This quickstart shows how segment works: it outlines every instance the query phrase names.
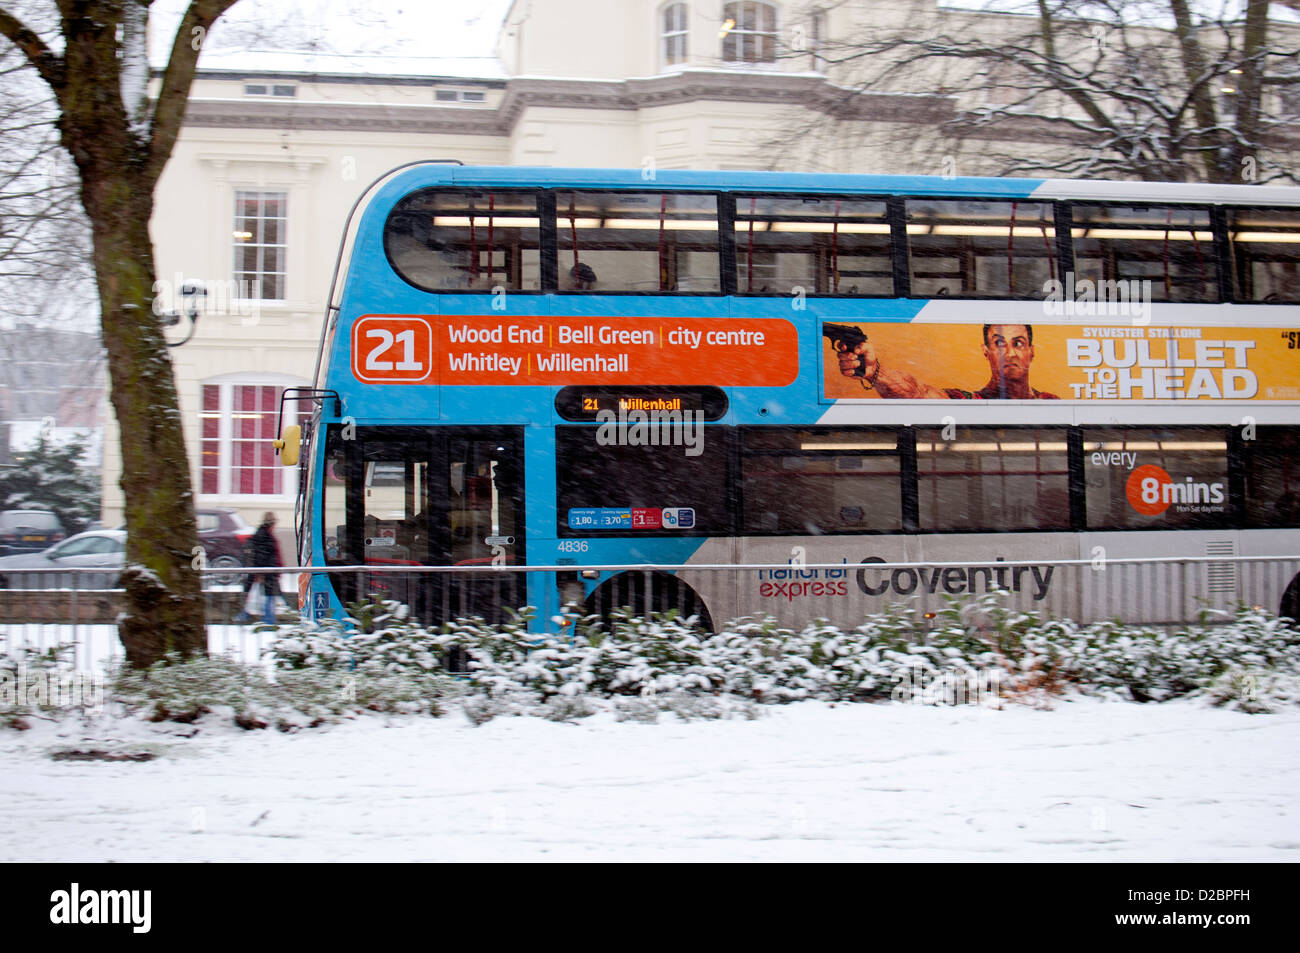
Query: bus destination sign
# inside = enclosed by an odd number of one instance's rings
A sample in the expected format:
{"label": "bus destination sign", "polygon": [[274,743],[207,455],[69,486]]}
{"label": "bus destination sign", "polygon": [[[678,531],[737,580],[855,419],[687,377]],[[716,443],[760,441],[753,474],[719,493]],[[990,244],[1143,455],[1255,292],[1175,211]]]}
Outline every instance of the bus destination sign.
{"label": "bus destination sign", "polygon": [[351,329],[351,368],[354,378],[368,384],[412,384],[454,386],[491,386],[640,385],[781,387],[791,384],[798,374],[798,336],[793,322],[778,318],[556,317],[451,316],[370,314],[357,318]]}
{"label": "bus destination sign", "polygon": [[712,421],[721,419],[727,413],[728,405],[725,393],[716,387],[598,387],[566,387],[557,394],[555,404],[557,415],[566,420],[581,421],[597,420],[602,412],[626,415],[637,411],[648,414],[657,413],[665,415],[687,413],[700,416],[701,420]]}

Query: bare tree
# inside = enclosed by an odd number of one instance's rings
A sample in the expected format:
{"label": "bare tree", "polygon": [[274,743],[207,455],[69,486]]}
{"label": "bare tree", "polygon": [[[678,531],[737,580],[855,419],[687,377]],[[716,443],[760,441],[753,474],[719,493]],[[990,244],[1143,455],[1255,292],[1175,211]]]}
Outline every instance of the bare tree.
{"label": "bare tree", "polygon": [[[1295,181],[1294,157],[1300,148],[1292,90],[1300,91],[1300,28],[1271,21],[1269,0],[990,0],[984,10],[939,10],[934,3],[917,1],[896,24],[864,23],[823,42],[818,54],[841,91],[821,104],[831,118],[783,129],[784,154],[825,141],[853,141],[871,118],[870,102],[887,103],[889,95],[925,93],[898,122],[931,122],[935,135],[910,137],[936,155],[952,145],[979,152],[982,171],[1011,175],[1037,174],[1178,181],[1240,182]],[[857,4],[841,2],[836,8],[844,13]]]}
{"label": "bare tree", "polygon": [[56,320],[52,313],[94,302],[89,286],[91,276],[89,225],[80,206],[70,157],[60,144],[56,126],[57,110],[51,92],[28,66],[25,56],[8,45],[0,51],[0,166],[0,320]]}
{"label": "bare tree", "polygon": [[58,21],[49,32],[5,6],[0,8],[0,30],[51,90],[56,103],[59,138],[79,172],[79,197],[91,225],[94,271],[99,294],[102,335],[108,358],[112,400],[121,432],[122,480],[127,531],[126,610],[118,628],[130,665],[147,665],[173,651],[185,656],[206,651],[206,634],[200,578],[193,565],[197,542],[191,484],[171,363],[153,303],[155,266],[149,231],[155,186],[179,135],[201,45],[209,29],[236,0],[191,0],[181,20],[155,99],[147,96],[146,23],[151,0],[54,0]]}

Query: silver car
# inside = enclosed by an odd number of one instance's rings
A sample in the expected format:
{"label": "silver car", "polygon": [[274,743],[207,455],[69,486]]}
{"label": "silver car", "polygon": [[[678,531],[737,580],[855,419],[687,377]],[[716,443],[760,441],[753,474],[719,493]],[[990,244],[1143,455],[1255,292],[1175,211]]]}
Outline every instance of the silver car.
{"label": "silver car", "polygon": [[[121,530],[100,529],[75,535],[41,552],[0,557],[0,588],[21,589],[111,589],[119,587],[119,575],[124,564],[126,533]],[[97,568],[111,569],[111,572],[58,572],[69,569],[85,570]],[[11,570],[44,570],[39,572],[15,572]]]}

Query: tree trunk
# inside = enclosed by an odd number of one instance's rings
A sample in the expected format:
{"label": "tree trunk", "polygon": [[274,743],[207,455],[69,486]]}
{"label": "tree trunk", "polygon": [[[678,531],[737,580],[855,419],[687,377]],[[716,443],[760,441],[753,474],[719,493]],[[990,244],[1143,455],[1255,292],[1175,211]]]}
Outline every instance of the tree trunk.
{"label": "tree trunk", "polygon": [[197,543],[191,483],[169,351],[153,307],[155,268],[149,229],[157,171],[147,131],[134,125],[121,95],[116,25],[123,13],[119,6],[66,23],[66,73],[59,93],[61,138],[81,173],[81,199],[92,225],[94,263],[100,300],[102,337],[107,352],[111,401],[119,424],[127,545],[123,581],[127,608],[118,625],[128,664],[143,668],[174,652],[185,658],[206,651],[205,611],[200,578],[193,564]]}
{"label": "tree trunk", "polygon": [[108,355],[111,399],[119,424],[127,541],[125,570],[126,610],[118,625],[129,665],[146,666],[174,652],[185,658],[206,650],[205,605],[196,567],[198,548],[190,477],[169,352],[153,305],[155,265],[149,231],[154,188],[179,134],[203,36],[234,0],[191,0],[184,14],[152,110],[147,95],[146,24],[150,0],[60,0],[62,54],[14,15],[0,6],[0,33],[18,48],[56,95],[61,139],[81,173],[81,200],[92,225],[94,265],[101,304],[102,339]]}
{"label": "tree trunk", "polygon": [[119,425],[127,542],[127,568],[123,575],[127,611],[118,624],[128,664],[144,667],[173,652],[186,657],[206,651],[205,611],[200,578],[193,565],[197,541],[189,470],[169,352],[153,307],[154,265],[148,228],[153,206],[151,189],[131,181],[129,169],[106,174],[83,169],[83,196],[93,223],[95,267],[99,286],[103,343],[107,350],[112,402]]}

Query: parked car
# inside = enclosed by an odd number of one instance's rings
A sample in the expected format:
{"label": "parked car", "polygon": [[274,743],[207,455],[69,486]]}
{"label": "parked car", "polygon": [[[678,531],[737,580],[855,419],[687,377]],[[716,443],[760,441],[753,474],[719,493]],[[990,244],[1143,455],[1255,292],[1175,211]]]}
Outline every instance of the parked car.
{"label": "parked car", "polygon": [[14,509],[0,512],[0,555],[5,555],[30,552],[39,552],[64,539],[65,533],[62,524],[53,512],[33,509]]}
{"label": "parked car", "polygon": [[[245,547],[255,532],[255,528],[249,526],[237,510],[223,507],[196,508],[196,516],[200,544],[204,547],[209,567],[224,570],[238,569],[245,565]],[[220,585],[232,585],[242,581],[243,573],[225,571],[208,577],[208,581]]]}
{"label": "parked car", "polygon": [[[27,589],[75,588],[84,590],[118,588],[120,572],[124,564],[126,533],[120,530],[96,530],[75,535],[41,552],[0,557],[0,588]],[[62,569],[85,569],[104,568],[112,571],[101,573],[80,572],[76,573],[57,572]],[[16,569],[48,570],[44,572],[12,573]]]}

